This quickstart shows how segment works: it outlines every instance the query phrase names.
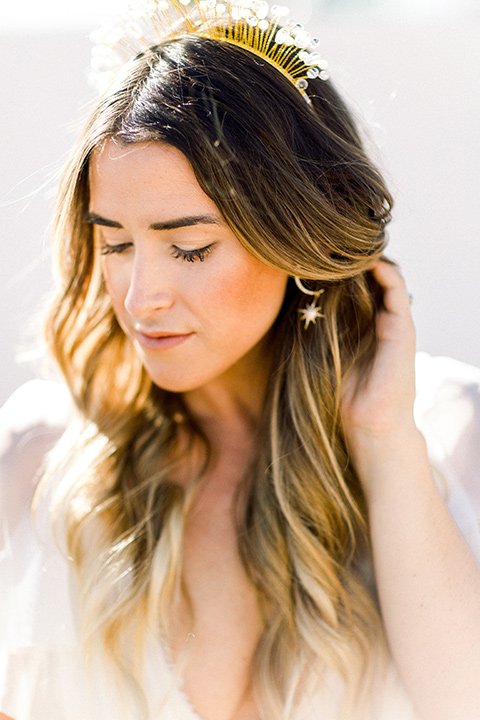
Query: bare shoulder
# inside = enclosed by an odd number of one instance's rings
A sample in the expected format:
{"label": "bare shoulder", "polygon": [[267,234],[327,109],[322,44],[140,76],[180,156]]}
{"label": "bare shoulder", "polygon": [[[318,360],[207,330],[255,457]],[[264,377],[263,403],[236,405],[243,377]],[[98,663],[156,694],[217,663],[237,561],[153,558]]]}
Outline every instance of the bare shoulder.
{"label": "bare shoulder", "polygon": [[46,455],[53,447],[62,434],[67,424],[72,405],[67,387],[60,383],[33,379],[17,389],[0,410],[0,491],[5,501],[5,494],[10,495],[12,491],[28,495],[32,495],[36,481],[41,473]]}

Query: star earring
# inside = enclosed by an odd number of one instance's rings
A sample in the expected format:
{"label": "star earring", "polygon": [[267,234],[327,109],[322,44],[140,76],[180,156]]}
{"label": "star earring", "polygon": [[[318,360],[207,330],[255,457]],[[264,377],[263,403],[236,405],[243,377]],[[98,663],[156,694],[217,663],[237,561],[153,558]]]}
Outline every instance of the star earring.
{"label": "star earring", "polygon": [[324,316],[316,305],[319,295],[323,293],[324,289],[313,291],[307,289],[302,283],[299,277],[295,276],[294,279],[296,286],[304,293],[314,297],[313,301],[304,308],[298,310],[301,315],[301,320],[305,321],[305,329],[307,329],[310,324],[315,324],[317,319]]}

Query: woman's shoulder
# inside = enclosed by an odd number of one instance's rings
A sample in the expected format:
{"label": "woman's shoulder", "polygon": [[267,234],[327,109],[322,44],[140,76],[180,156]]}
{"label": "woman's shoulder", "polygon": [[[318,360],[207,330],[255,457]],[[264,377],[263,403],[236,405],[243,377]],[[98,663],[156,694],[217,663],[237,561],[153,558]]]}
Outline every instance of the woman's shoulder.
{"label": "woman's shoulder", "polygon": [[430,459],[439,487],[459,527],[480,561],[480,370],[468,364],[445,357],[431,357],[421,352],[417,357],[417,396],[415,406],[415,419],[426,440]]}
{"label": "woman's shoulder", "polygon": [[25,383],[15,390],[0,409],[0,432],[23,433],[35,427],[60,427],[65,426],[72,406],[71,396],[65,384],[60,382],[35,379]]}
{"label": "woman's shoulder", "polygon": [[459,450],[459,446],[468,442],[472,450],[477,448],[478,443],[473,441],[478,439],[480,432],[480,369],[454,359],[445,357],[432,357],[424,353],[418,353],[416,360],[416,377],[417,391],[415,405],[415,418],[421,429],[433,437],[441,439],[445,452],[452,453]]}
{"label": "woman's shoulder", "polygon": [[449,357],[439,356],[432,356],[424,352],[419,352],[416,356],[417,396],[423,400],[432,399],[441,395],[445,397],[468,393],[478,394],[480,386],[480,369],[464,362]]}
{"label": "woman's shoulder", "polygon": [[42,380],[31,380],[20,387],[13,393],[0,410],[0,494],[4,504],[12,494],[11,501],[21,490],[22,494],[32,495],[36,479],[40,476],[46,455],[53,447],[65,429],[72,409],[72,403],[68,389],[62,383]]}

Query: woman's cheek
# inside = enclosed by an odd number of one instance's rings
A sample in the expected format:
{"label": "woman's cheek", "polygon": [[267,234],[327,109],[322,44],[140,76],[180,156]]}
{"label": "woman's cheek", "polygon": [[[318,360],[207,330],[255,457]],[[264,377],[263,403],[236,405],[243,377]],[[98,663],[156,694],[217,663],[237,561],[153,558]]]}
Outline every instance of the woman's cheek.
{"label": "woman's cheek", "polygon": [[111,268],[111,259],[103,258],[101,264],[103,277],[106,290],[110,298],[112,305],[114,311],[120,321],[122,317],[126,312],[124,304],[128,289],[128,276],[117,268]]}

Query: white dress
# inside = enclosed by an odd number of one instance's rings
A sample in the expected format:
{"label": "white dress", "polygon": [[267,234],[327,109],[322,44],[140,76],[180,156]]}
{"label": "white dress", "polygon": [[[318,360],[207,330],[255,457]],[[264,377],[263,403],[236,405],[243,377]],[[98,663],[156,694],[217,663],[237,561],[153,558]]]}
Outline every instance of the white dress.
{"label": "white dress", "polygon": [[[0,412],[0,711],[18,720],[132,720],[134,716],[125,707],[117,688],[97,672],[89,681],[78,648],[77,617],[71,568],[59,550],[50,531],[47,510],[39,511],[36,530],[32,524],[30,506],[36,477],[46,451],[55,443],[67,421],[70,403],[67,391],[61,384],[42,381],[31,381],[17,390]],[[417,357],[417,394],[415,418],[427,441],[430,459],[439,484],[452,515],[473,552],[480,561],[480,370],[446,358],[433,358],[421,353]],[[152,645],[147,680],[151,720],[200,720],[160,648]],[[384,687],[372,720],[413,720],[415,713],[392,672],[391,684]],[[331,706],[321,693],[304,699],[295,714],[295,720],[336,720]]]}

